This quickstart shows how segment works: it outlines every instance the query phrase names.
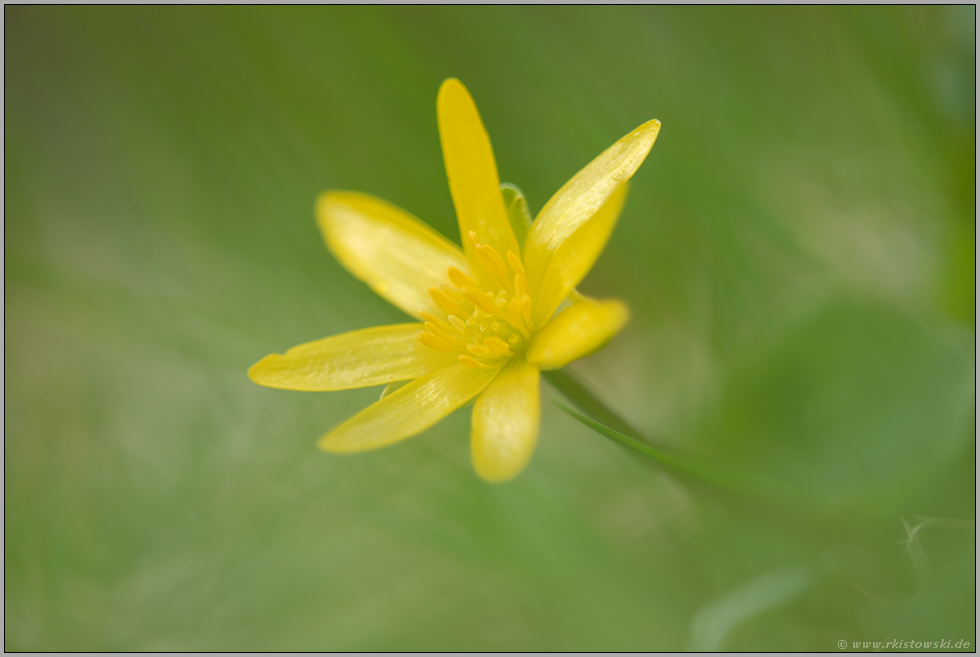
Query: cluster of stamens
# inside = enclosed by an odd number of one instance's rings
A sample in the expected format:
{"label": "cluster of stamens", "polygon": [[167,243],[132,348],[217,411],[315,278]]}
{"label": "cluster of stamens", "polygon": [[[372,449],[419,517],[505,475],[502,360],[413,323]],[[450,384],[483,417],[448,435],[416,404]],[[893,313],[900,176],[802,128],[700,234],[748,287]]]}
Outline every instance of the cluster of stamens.
{"label": "cluster of stamens", "polygon": [[522,351],[530,334],[531,305],[526,274],[519,257],[511,251],[507,252],[506,262],[492,246],[479,243],[475,232],[471,231],[468,236],[472,244],[475,257],[486,273],[486,284],[482,285],[457,268],[449,266],[448,277],[453,286],[442,284],[427,290],[437,306],[447,314],[445,320],[423,311],[419,313],[425,321],[426,331],[418,333],[418,338],[425,346],[447,354],[456,353],[461,364],[474,369],[496,369],[502,365],[502,361]]}

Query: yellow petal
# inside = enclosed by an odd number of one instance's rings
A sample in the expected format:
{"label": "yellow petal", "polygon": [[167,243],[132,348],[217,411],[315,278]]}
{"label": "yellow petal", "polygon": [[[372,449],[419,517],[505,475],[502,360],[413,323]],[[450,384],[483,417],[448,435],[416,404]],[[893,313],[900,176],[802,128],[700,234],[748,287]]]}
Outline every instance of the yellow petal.
{"label": "yellow petal", "polygon": [[497,374],[498,370],[474,370],[457,363],[426,375],[396,390],[373,404],[320,438],[318,445],[324,450],[341,453],[350,453],[372,450],[395,443],[415,435],[431,426],[481,392]]}
{"label": "yellow petal", "polygon": [[405,211],[378,198],[358,192],[331,191],[321,194],[317,201],[318,221],[328,247],[346,268],[388,301],[417,318],[420,310],[439,314],[439,309],[428,292],[429,288],[447,280],[447,268],[452,266],[465,272],[471,271],[468,262],[460,248]]}
{"label": "yellow petal", "polygon": [[464,249],[472,257],[473,246],[467,238],[470,231],[474,231],[482,244],[490,244],[501,256],[509,251],[521,253],[514,236],[504,204],[496,165],[489,138],[473,100],[469,93],[459,80],[452,78],[442,82],[437,99],[437,115],[444,159],[451,193],[457,214]]}
{"label": "yellow petal", "polygon": [[[598,256],[615,223],[625,197],[624,183],[635,173],[654,143],[660,128],[660,121],[653,120],[642,125],[616,142],[568,181],[547,203],[531,226],[524,248],[524,261],[534,300],[532,319],[538,327],[548,320],[563,298],[585,275]],[[584,229],[585,235],[576,235]],[[572,244],[564,246],[571,238]]]}
{"label": "yellow petal", "polygon": [[257,384],[275,388],[310,391],[330,391],[364,387],[417,378],[454,362],[455,358],[429,349],[420,342],[417,336],[424,328],[423,324],[412,323],[370,328],[333,336],[291,348],[284,355],[274,354],[268,355],[250,368],[247,375]]}
{"label": "yellow petal", "polygon": [[499,482],[511,479],[524,469],[532,456],[537,440],[540,421],[540,377],[538,367],[523,360],[515,360],[506,366],[477,400],[473,411],[471,445],[472,460],[477,473],[486,481]]}
{"label": "yellow petal", "polygon": [[556,369],[599,349],[624,327],[629,318],[629,311],[625,304],[615,300],[597,301],[580,296],[581,300],[561,312],[536,334],[528,352],[528,360],[534,362],[542,369]]}
{"label": "yellow petal", "polygon": [[606,201],[592,217],[566,239],[552,255],[548,265],[536,272],[538,276],[532,318],[535,326],[540,326],[549,320],[564,300],[572,294],[576,285],[584,278],[605,246],[623,207],[628,189],[628,182],[624,182],[614,189]]}

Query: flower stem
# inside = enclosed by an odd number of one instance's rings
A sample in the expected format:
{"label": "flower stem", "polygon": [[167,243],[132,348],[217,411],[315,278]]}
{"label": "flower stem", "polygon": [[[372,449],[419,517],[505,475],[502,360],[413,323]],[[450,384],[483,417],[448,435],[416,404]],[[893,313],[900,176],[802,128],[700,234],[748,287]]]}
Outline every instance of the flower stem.
{"label": "flower stem", "polygon": [[810,492],[791,483],[720,465],[704,458],[687,456],[653,444],[591,392],[584,383],[568,371],[554,370],[541,373],[549,382],[582,412],[574,410],[559,402],[554,402],[573,417],[603,436],[653,461],[676,476],[707,491],[712,491],[727,503],[748,510],[752,517],[764,517],[782,527],[803,531],[808,540],[829,534],[840,537],[853,536],[863,531],[868,522],[861,522],[859,510],[848,506],[830,505]]}
{"label": "flower stem", "polygon": [[545,379],[580,410],[583,414],[558,403],[561,408],[584,424],[604,436],[625,447],[654,460],[675,472],[711,483],[712,477],[701,468],[685,459],[674,456],[651,443],[636,429],[611,409],[601,400],[578,378],[568,370],[549,370],[541,373]]}
{"label": "flower stem", "polygon": [[654,461],[681,476],[719,490],[738,493],[749,497],[788,500],[806,502],[807,495],[791,486],[725,468],[700,460],[674,454],[669,450],[655,445],[592,393],[580,379],[567,370],[553,370],[541,373],[555,388],[584,413],[580,413],[558,403],[561,408],[587,426],[611,440]]}
{"label": "flower stem", "polygon": [[649,444],[642,434],[622,418],[589,390],[581,380],[569,371],[564,369],[543,371],[542,376],[567,399],[592,419],[644,444]]}

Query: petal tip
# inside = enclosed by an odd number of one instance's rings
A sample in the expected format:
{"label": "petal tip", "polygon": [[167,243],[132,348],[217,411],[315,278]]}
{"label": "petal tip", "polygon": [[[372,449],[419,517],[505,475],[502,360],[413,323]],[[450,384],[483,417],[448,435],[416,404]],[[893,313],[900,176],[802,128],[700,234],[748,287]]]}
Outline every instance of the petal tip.
{"label": "petal tip", "polygon": [[628,305],[624,302],[614,299],[612,299],[607,301],[613,309],[617,317],[619,328],[617,331],[624,327],[631,319],[631,311]]}
{"label": "petal tip", "polygon": [[316,444],[318,448],[326,452],[335,453],[338,451],[332,448],[330,439],[331,433],[329,433],[322,436],[317,440]]}
{"label": "petal tip", "polygon": [[317,196],[314,209],[316,218],[321,229],[325,234],[333,212],[342,200],[344,193],[336,190],[328,190],[322,192]]}
{"label": "petal tip", "polygon": [[467,95],[469,95],[468,91],[461,81],[455,77],[445,78],[440,86],[437,99],[443,98],[446,94],[453,93],[458,93],[461,91]]}
{"label": "petal tip", "polygon": [[336,210],[339,206],[364,206],[380,200],[368,194],[361,192],[341,190],[325,190],[318,194],[315,203],[315,210],[318,218],[322,221],[328,218],[332,212]]}
{"label": "petal tip", "polygon": [[656,119],[651,119],[635,129],[631,134],[639,137],[641,141],[646,142],[647,150],[651,147],[657,138],[661,127],[661,122]]}
{"label": "petal tip", "polygon": [[248,378],[254,383],[265,386],[270,386],[269,379],[265,376],[267,367],[271,360],[279,356],[278,354],[269,354],[261,359],[250,367],[247,371]]}
{"label": "petal tip", "polygon": [[474,461],[474,468],[479,477],[485,482],[493,484],[499,484],[506,483],[513,480],[519,474],[527,467],[523,466],[518,470],[511,472],[500,472],[481,469]]}
{"label": "petal tip", "polygon": [[326,452],[336,454],[346,454],[369,451],[378,447],[360,447],[356,445],[352,446],[349,442],[343,440],[344,436],[342,434],[338,436],[338,429],[342,429],[345,423],[322,435],[318,440],[316,444],[319,449]]}

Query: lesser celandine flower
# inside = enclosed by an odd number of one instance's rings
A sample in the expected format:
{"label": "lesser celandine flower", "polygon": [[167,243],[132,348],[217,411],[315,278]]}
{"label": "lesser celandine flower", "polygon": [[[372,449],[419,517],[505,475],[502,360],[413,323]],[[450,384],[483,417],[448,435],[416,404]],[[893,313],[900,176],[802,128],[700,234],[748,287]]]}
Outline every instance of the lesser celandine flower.
{"label": "lesser celandine flower", "polygon": [[558,368],[598,349],[625,325],[629,311],[620,301],[587,299],[574,290],[606,244],[626,197],[627,182],[645,158],[658,134],[660,122],[651,120],[624,136],[573,177],[549,201],[529,227],[524,199],[513,186],[501,186],[490,142],[471,95],[457,79],[444,81],[437,98],[438,123],[449,184],[463,240],[463,250],[402,209],[365,193],[328,191],[317,199],[316,212],[327,246],[349,271],[369,285],[374,291],[419,321],[359,330],[311,342],[263,358],[248,371],[252,380],[262,385],[293,390],[326,391],[390,384],[381,399],[320,438],[319,447],[332,452],[360,452],[385,446],[416,435],[474,398],[471,441],[473,466],[483,479],[500,482],[516,476],[528,463],[536,444],[540,414],[540,370]]}

